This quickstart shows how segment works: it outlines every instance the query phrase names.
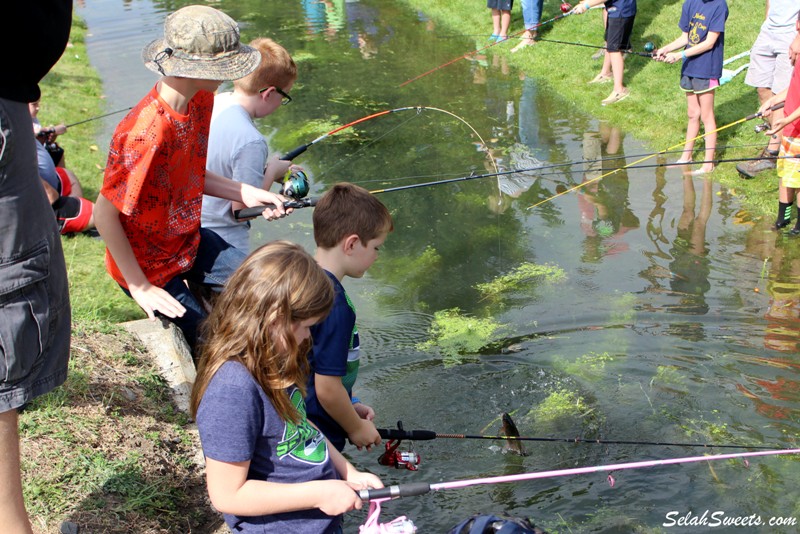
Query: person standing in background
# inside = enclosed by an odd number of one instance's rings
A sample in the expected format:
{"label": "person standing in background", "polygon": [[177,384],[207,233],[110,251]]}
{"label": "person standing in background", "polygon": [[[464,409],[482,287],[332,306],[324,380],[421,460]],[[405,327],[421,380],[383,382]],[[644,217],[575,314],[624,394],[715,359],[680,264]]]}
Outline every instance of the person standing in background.
{"label": "person standing in background", "polygon": [[[28,104],[40,98],[39,82],[59,59],[67,44],[72,23],[72,0],[42,0],[34,2],[3,2],[0,6],[0,18],[5,24],[3,36],[7,43],[25,43],[24,53],[11,52],[1,55],[0,69],[9,74],[0,80],[0,344],[4,357],[0,359],[0,491],[0,524],[5,534],[31,534],[32,530],[23,499],[20,466],[18,409],[36,397],[51,391],[66,380],[70,346],[70,325],[71,317],[65,261],[56,222],[38,175],[36,150]],[[37,28],[37,38],[30,39],[29,28]]]}

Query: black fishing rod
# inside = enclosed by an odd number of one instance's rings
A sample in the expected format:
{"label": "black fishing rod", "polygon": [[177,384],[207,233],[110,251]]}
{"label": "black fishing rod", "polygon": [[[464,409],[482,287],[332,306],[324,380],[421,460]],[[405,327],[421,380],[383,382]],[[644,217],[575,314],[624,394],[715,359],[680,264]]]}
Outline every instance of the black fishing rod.
{"label": "black fishing rod", "polygon": [[[601,158],[593,160],[578,160],[555,164],[543,165],[527,168],[481,174],[475,174],[447,179],[407,185],[369,191],[373,194],[387,193],[445,184],[516,174],[532,173],[538,177],[562,173],[553,171],[544,174],[539,171],[563,167],[617,160],[626,157],[639,157],[636,155],[630,156],[617,156]],[[274,204],[268,204],[261,206],[249,207],[234,211],[234,216],[238,221],[257,217],[267,208],[274,208]],[[315,206],[319,199],[315,197],[308,197],[284,202],[284,208],[302,208]],[[635,169],[661,167],[677,167],[685,165],[672,162],[663,163],[625,166],[610,172],[623,169]],[[711,161],[716,164],[721,163],[751,161],[765,159],[761,156],[740,158],[718,159]],[[648,153],[644,156],[651,156],[669,153],[669,150],[660,152]],[[570,173],[585,172],[585,169],[566,171]],[[707,163],[706,161],[696,161],[691,164],[700,164]],[[780,156],[769,156],[768,159],[780,159]],[[681,149],[673,152],[683,152]]]}
{"label": "black fishing rod", "polygon": [[131,110],[132,108],[131,106],[126,108],[110,112],[99,116],[93,117],[86,119],[73,123],[65,125],[67,129],[77,125],[78,125],[97,120],[113,115]]}
{"label": "black fishing rod", "polygon": [[497,435],[476,435],[439,433],[428,430],[409,430],[385,428],[376,429],[382,439],[391,440],[401,440],[424,441],[439,439],[458,439],[524,441],[553,442],[576,443],[607,445],[634,445],[657,446],[670,446],[712,448],[757,449],[770,450],[788,450],[788,448],[761,446],[725,444],[709,444],[687,443],[621,440],[589,439],[577,438],[543,437],[528,437]]}
{"label": "black fishing rod", "polygon": [[[590,45],[590,44],[571,42],[551,39],[541,38],[537,38],[536,41],[540,41],[561,44],[599,49],[608,50],[606,46]],[[632,54],[644,57],[653,58],[652,47],[649,52],[639,52],[631,50],[619,50],[621,53]],[[645,44],[645,51],[653,44],[649,42]]]}

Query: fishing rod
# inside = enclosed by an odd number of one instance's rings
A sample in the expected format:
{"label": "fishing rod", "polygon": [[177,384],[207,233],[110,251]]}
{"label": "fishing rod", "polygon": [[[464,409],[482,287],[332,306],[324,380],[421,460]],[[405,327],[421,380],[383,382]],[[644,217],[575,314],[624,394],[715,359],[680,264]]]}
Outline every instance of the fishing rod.
{"label": "fishing rod", "polygon": [[[685,144],[687,140],[681,142],[669,147],[663,151],[646,156],[622,167],[612,170],[597,177],[557,193],[534,204],[528,207],[529,211],[543,204],[551,201],[563,195],[600,180],[610,175],[633,166],[652,157],[674,149]],[[764,116],[762,112],[758,112],[751,114],[730,123],[717,128],[710,132],[706,132],[693,138],[689,141],[694,141],[702,138],[712,133],[718,132],[750,120]],[[769,108],[770,112],[776,110],[783,108],[784,103],[779,103]]]}
{"label": "fishing rod", "polygon": [[[577,46],[599,49],[608,50],[607,46],[600,46],[581,43],[564,41],[542,38],[538,38],[537,41],[549,42],[553,43]],[[652,49],[653,43],[649,42],[645,44],[645,50],[650,49],[649,51],[643,52],[638,52],[631,50],[618,50],[623,53],[637,55],[643,57],[652,58],[653,56]]]}
{"label": "fishing rod", "polygon": [[479,435],[439,433],[428,430],[403,430],[399,422],[398,429],[386,428],[377,429],[381,438],[388,440],[401,440],[424,441],[438,439],[459,439],[492,440],[552,442],[577,443],[607,445],[634,445],[715,448],[758,449],[765,450],[790,450],[786,448],[763,446],[757,446],[726,444],[711,444],[641,441],[571,438],[549,437],[528,437],[497,435]]}
{"label": "fishing rod", "polygon": [[405,81],[398,87],[403,87],[413,82],[429,75],[462,59],[466,59],[496,45],[506,41],[512,38],[520,35],[526,31],[537,29],[544,25],[549,24],[569,16],[573,13],[571,11],[567,11],[559,15],[554,17],[529,28],[526,28],[510,35],[504,41],[496,41],[448,61],[430,70]]}
{"label": "fishing rod", "polygon": [[77,125],[78,125],[97,120],[113,115],[131,110],[133,107],[126,107],[128,108],[121,109],[114,111],[101,115],[82,120],[77,122],[65,125],[67,129]]}
{"label": "fishing rod", "polygon": [[510,475],[452,481],[432,484],[424,482],[395,485],[384,488],[362,490],[358,491],[359,497],[364,501],[387,499],[421,495],[434,491],[465,488],[471,486],[524,481],[565,476],[670,465],[688,463],[789,454],[800,454],[800,449],[781,449],[772,450],[700,456],[671,458],[603,465]]}
{"label": "fishing rod", "polygon": [[474,127],[461,117],[449,111],[439,108],[428,106],[406,106],[374,113],[333,129],[311,141],[298,147],[281,157],[280,160],[290,161],[299,155],[305,152],[310,147],[339,132],[352,127],[356,125],[381,116],[404,111],[416,111],[418,116],[423,110],[437,111],[448,115],[463,123],[466,126],[475,134],[480,141],[490,159],[495,170],[497,170],[497,165],[489,150],[487,145],[484,140]]}
{"label": "fishing rod", "polygon": [[[619,155],[591,160],[578,160],[555,164],[543,165],[519,169],[519,168],[492,173],[474,174],[447,179],[374,190],[368,191],[373,194],[387,193],[459,182],[517,174],[532,173],[538,177],[558,173],[554,171],[543,173],[537,171],[622,159]],[[249,207],[234,211],[234,217],[238,220],[243,220],[259,216],[267,208],[274,208],[274,204],[268,204],[261,206]],[[310,197],[283,202],[284,208],[302,208],[315,206],[319,199],[315,197]],[[624,169],[634,169],[664,167],[676,167],[682,165],[672,162],[654,164],[636,165],[631,164],[610,172],[614,172]],[[761,156],[751,157],[720,159],[714,159],[712,163],[721,163],[751,161],[765,159]],[[660,152],[648,153],[644,155],[650,157],[657,155],[670,153],[670,151],[662,151]],[[597,180],[593,179],[573,188],[573,190]],[[558,194],[545,200],[545,202],[569,191],[565,190]],[[779,159],[779,156],[769,156],[769,159]],[[707,161],[697,161],[693,164],[703,164]],[[586,172],[583,170],[567,172]],[[637,157],[636,155],[626,157]],[[638,160],[642,161],[647,158]]]}

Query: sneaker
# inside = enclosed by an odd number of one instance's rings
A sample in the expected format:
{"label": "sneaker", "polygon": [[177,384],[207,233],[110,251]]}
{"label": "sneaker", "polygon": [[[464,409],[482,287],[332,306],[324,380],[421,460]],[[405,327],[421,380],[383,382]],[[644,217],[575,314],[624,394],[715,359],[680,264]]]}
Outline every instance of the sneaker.
{"label": "sneaker", "polygon": [[591,84],[597,84],[608,83],[612,81],[613,81],[613,75],[610,75],[606,76],[601,74],[603,73],[599,73],[590,81],[586,83]]}
{"label": "sneaker", "polygon": [[601,101],[601,105],[605,106],[616,103],[630,96],[630,89],[626,89],[621,92],[613,92],[605,99]]}
{"label": "sneaker", "polygon": [[767,159],[771,156],[777,156],[779,153],[771,153],[766,148],[759,154],[758,159],[756,159],[740,163],[735,166],[742,178],[749,179],[755,178],[757,174],[766,171],[776,169],[776,159]]}

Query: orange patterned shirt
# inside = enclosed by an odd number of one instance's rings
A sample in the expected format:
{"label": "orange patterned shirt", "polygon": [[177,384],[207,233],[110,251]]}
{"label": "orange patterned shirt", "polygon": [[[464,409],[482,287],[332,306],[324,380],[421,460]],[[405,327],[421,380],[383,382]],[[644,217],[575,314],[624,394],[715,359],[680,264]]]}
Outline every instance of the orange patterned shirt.
{"label": "orange patterned shirt", "polygon": [[[213,93],[206,91],[199,91],[189,103],[186,115],[178,114],[161,99],[154,87],[118,125],[112,138],[101,194],[120,211],[120,221],[139,265],[150,282],[160,288],[176,276],[191,269],[195,259],[200,239],[200,220],[210,120],[213,104]],[[127,284],[108,250],[106,250],[106,268],[118,283],[127,288]]]}

